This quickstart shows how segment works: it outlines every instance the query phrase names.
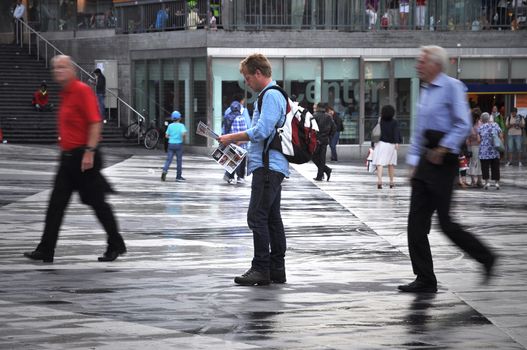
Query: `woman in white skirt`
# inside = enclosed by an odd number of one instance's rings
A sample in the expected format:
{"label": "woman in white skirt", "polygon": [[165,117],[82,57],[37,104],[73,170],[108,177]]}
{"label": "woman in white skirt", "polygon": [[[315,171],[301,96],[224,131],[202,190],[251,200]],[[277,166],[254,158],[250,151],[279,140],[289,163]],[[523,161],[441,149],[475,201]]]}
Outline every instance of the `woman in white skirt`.
{"label": "woman in white skirt", "polygon": [[383,166],[388,166],[389,184],[391,189],[395,186],[394,181],[394,175],[395,167],[397,164],[397,152],[399,145],[402,141],[400,131],[397,120],[394,119],[395,111],[394,107],[390,105],[382,106],[380,122],[381,132],[380,141],[376,144],[374,148],[372,164],[376,165],[377,177],[377,188],[382,190],[382,178]]}

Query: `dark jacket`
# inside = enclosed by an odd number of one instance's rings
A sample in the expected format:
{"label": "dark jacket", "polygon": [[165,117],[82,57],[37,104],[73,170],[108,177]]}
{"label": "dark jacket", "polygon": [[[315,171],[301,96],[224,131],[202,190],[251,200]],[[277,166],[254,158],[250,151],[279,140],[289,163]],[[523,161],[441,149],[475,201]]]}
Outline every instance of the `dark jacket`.
{"label": "dark jacket", "polygon": [[324,145],[329,144],[330,139],[333,135],[336,129],[335,124],[330,116],[326,113],[317,111],[314,115],[314,117],[318,125],[319,129],[317,136],[317,140],[319,144]]}
{"label": "dark jacket", "polygon": [[393,119],[389,120],[385,120],[381,119],[381,134],[380,141],[393,144],[398,144],[402,143],[402,139],[400,131],[397,120]]}
{"label": "dark jacket", "polygon": [[106,81],[105,76],[101,73],[100,73],[97,78],[96,89],[96,93],[104,95],[105,94],[106,86]]}
{"label": "dark jacket", "polygon": [[344,127],[342,118],[336,113],[335,113],[333,117],[333,120],[335,124],[336,128],[336,132],[340,132],[344,131]]}

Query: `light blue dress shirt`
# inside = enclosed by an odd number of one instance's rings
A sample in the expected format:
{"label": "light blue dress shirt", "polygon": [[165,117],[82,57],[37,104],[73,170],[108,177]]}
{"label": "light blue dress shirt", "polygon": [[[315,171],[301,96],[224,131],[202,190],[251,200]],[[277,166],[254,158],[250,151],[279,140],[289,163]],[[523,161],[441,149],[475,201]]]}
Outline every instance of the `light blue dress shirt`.
{"label": "light blue dress shirt", "polygon": [[[267,138],[274,136],[276,127],[280,126],[284,123],[286,112],[286,103],[285,99],[280,91],[273,89],[265,92],[262,103],[262,113],[258,112],[257,101],[254,102],[254,109],[252,122],[252,126],[247,131],[250,140],[249,149],[248,175],[255,170],[264,166],[263,161],[263,156],[264,144]],[[271,149],[269,152],[269,168],[283,174],[287,177],[289,176],[289,164],[287,160],[281,152]],[[266,87],[276,85],[276,81],[272,81]]]}
{"label": "light blue dress shirt", "polygon": [[412,166],[417,166],[419,162],[420,157],[423,153],[426,142],[424,135],[426,130],[432,130],[444,132],[445,134],[438,145],[449,149],[451,153],[458,154],[462,145],[470,133],[472,125],[469,106],[467,101],[466,92],[466,86],[460,81],[451,77],[441,72],[432,82],[421,88],[419,100],[417,108],[417,116],[416,125],[407,157],[407,163]]}

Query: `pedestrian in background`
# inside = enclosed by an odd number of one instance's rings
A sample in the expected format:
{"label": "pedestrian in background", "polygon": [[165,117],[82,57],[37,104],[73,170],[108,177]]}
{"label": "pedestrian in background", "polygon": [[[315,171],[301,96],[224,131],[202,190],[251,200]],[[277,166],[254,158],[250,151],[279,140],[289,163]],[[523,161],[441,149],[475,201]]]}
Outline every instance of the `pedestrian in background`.
{"label": "pedestrian in background", "polygon": [[96,92],[99,109],[99,112],[102,118],[105,119],[105,103],[106,83],[106,79],[101,70],[101,69],[97,68],[92,72],[94,73],[96,78],[94,82],[93,82],[96,86]]}
{"label": "pedestrian in background", "polygon": [[475,109],[472,113],[472,117],[473,125],[471,129],[471,132],[466,142],[468,150],[470,155],[469,166],[467,173],[471,178],[471,187],[483,187],[482,180],[482,176],[481,163],[479,158],[480,140],[478,130],[481,125],[480,119],[480,115],[481,111],[479,109]]}
{"label": "pedestrian in background", "polygon": [[167,128],[165,136],[168,140],[167,157],[163,169],[161,180],[165,181],[168,170],[172,162],[174,155],[176,155],[176,162],[177,166],[176,175],[176,181],[181,182],[187,180],[182,175],[182,168],[183,146],[187,131],[185,125],[181,123],[181,113],[178,111],[173,111],[171,115],[172,123]]}
{"label": "pedestrian in background", "polygon": [[335,124],[330,116],[327,112],[327,104],[322,102],[317,104],[314,116],[315,119],[319,128],[317,135],[317,146],[312,158],[313,162],[317,167],[317,174],[314,180],[317,181],[323,181],[325,173],[326,177],[326,180],[329,181],[332,173],[332,169],[326,165],[326,159],[327,147],[336,129]]}
{"label": "pedestrian in background", "polygon": [[17,0],[16,5],[13,11],[13,15],[14,35],[13,44],[19,44],[22,37],[23,24],[19,22],[24,22],[25,6],[22,2],[22,0]]}
{"label": "pedestrian in background", "polygon": [[466,88],[459,80],[450,77],[443,72],[449,67],[448,53],[440,46],[423,46],[421,50],[416,65],[418,75],[424,85],[421,89],[417,109],[417,122],[406,162],[410,165],[411,191],[410,209],[408,219],[408,244],[413,271],[416,276],[415,281],[398,287],[401,292],[424,293],[435,293],[437,289],[437,280],[434,273],[432,257],[428,237],[431,227],[432,214],[437,211],[440,226],[442,231],[459,247],[483,266],[486,279],[490,278],[495,262],[495,256],[488,247],[459,225],[451,220],[450,209],[454,182],[458,175],[458,156],[461,146],[470,133],[471,123],[468,105],[465,92]]}
{"label": "pedestrian in background", "polygon": [[484,189],[489,190],[489,170],[490,168],[491,178],[495,183],[495,187],[498,191],[500,188],[499,182],[500,178],[500,154],[498,149],[496,148],[494,139],[496,134],[503,142],[503,134],[497,123],[491,121],[491,116],[487,112],[481,114],[481,125],[478,129],[478,133],[480,144],[480,148],[478,153],[481,164],[482,177],[484,182]]}
{"label": "pedestrian in background", "polygon": [[91,88],[77,79],[74,64],[69,56],[60,55],[53,58],[52,63],[54,79],[62,88],[60,106],[58,112],[58,122],[59,144],[61,151],[59,169],[55,177],[53,190],[50,198],[46,215],[44,231],[40,243],[34,251],[23,253],[26,258],[48,262],[53,262],[56,245],[64,214],[73,192],[78,191],[82,202],[92,207],[96,215],[106,232],[108,237],[107,241],[108,245],[105,253],[97,260],[102,261],[113,261],[120,255],[126,252],[125,244],[118,230],[118,226],[112,209],[105,199],[105,194],[113,192],[109,184],[100,172],[102,165],[102,156],[98,144],[101,137],[102,123],[100,115],[97,109],[97,100]]}
{"label": "pedestrian in background", "polygon": [[339,115],[333,108],[328,105],[327,109],[327,113],[331,116],[333,121],[335,125],[335,131],[332,136],[330,141],[331,157],[331,161],[338,161],[337,146],[339,142],[340,137],[340,133],[344,131],[344,126],[342,118]]}
{"label": "pedestrian in background", "polygon": [[508,161],[505,166],[510,166],[512,162],[514,153],[517,153],[518,165],[520,167],[523,165],[521,161],[521,156],[523,144],[523,130],[525,127],[525,118],[517,113],[517,108],[515,107],[511,109],[511,113],[506,119],[507,134],[508,146]]}
{"label": "pedestrian in background", "polygon": [[397,164],[397,152],[402,139],[398,123],[396,119],[394,119],[395,113],[394,107],[390,105],[386,105],[382,107],[381,112],[380,126],[381,130],[380,140],[374,147],[372,163],[376,167],[377,177],[377,188],[382,189],[383,182],[382,181],[383,167],[388,166],[389,184],[390,188],[395,188],[394,177],[395,167]]}
{"label": "pedestrian in background", "polygon": [[[236,133],[247,131],[246,119],[242,113],[242,109],[247,110],[237,101],[233,101],[228,109],[229,113],[224,115],[223,124],[223,134]],[[230,173],[226,171],[224,175],[224,179],[227,183],[232,184],[241,183],[239,184],[245,183],[246,162],[246,158],[245,156],[233,173]],[[244,149],[247,149],[247,142],[238,142],[237,145]],[[237,179],[234,178],[236,174]]]}
{"label": "pedestrian in background", "polygon": [[47,87],[47,83],[44,81],[42,81],[40,88],[34,93],[32,103],[33,107],[38,111],[51,111],[53,107],[53,105],[49,103],[49,95]]}

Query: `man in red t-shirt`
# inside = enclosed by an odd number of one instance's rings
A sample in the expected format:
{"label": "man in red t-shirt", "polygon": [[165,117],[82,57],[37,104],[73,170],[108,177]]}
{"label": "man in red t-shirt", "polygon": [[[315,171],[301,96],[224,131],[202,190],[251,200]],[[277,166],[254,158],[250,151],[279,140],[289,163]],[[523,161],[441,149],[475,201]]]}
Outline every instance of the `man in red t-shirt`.
{"label": "man in red t-shirt", "polygon": [[106,252],[97,260],[102,261],[113,261],[120,255],[126,252],[125,244],[118,230],[118,226],[111,207],[105,200],[105,194],[112,191],[109,184],[100,172],[102,161],[101,153],[97,146],[101,136],[102,125],[97,103],[96,97],[91,88],[77,79],[74,65],[70,57],[61,55],[53,58],[52,62],[54,78],[62,87],[61,96],[61,101],[58,113],[58,122],[59,144],[61,150],[60,165],[55,180],[46,215],[44,231],[40,243],[34,251],[23,253],[27,258],[47,262],[53,262],[56,243],[63,217],[73,191],[78,191],[82,202],[92,207],[98,219],[104,228],[108,236],[108,246]]}

